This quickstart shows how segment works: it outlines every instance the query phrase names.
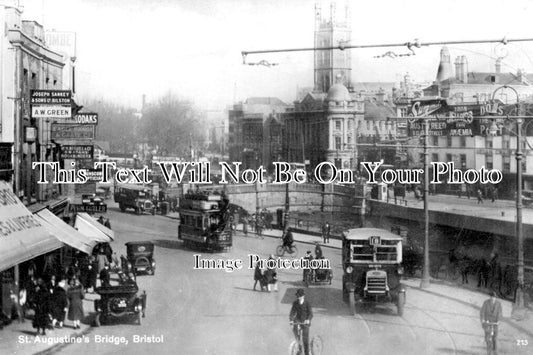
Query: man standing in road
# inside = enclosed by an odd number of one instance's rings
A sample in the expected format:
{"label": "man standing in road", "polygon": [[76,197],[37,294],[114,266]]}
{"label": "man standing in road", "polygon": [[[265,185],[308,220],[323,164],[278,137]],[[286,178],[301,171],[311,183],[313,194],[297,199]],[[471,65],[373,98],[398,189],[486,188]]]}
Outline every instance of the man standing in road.
{"label": "man standing in road", "polygon": [[[491,330],[491,327],[486,323],[498,323],[502,315],[502,310],[501,303],[496,300],[496,295],[495,291],[490,291],[490,299],[486,300],[481,307],[480,316],[481,323],[485,333],[485,339],[489,339]],[[497,338],[498,328],[496,324],[494,327],[494,350],[497,351]]]}
{"label": "man standing in road", "polygon": [[295,323],[301,323],[304,347],[304,354],[309,355],[309,331],[311,320],[313,317],[312,308],[309,302],[305,298],[305,294],[303,289],[298,289],[296,293],[297,300],[293,302],[289,317],[291,325],[293,325],[293,333],[298,341],[298,327]]}

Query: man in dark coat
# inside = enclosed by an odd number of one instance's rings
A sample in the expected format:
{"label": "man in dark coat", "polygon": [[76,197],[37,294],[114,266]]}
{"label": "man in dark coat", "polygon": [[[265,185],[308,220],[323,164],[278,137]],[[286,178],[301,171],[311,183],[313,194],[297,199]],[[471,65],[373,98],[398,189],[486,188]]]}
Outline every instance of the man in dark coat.
{"label": "man in dark coat", "polygon": [[[500,302],[496,300],[496,294],[493,290],[490,293],[490,299],[486,300],[483,304],[480,311],[480,320],[485,333],[485,337],[487,340],[490,336],[491,328],[488,323],[498,323],[502,316],[502,307]],[[498,328],[496,324],[493,329],[494,329],[494,350],[497,351],[497,340]]]}
{"label": "man in dark coat", "polygon": [[110,286],[110,281],[109,264],[105,264],[104,268],[101,271],[99,277],[100,275],[101,286],[104,287]]}
{"label": "man in dark coat", "polygon": [[39,279],[36,293],[35,298],[35,314],[33,322],[33,328],[37,328],[37,335],[39,335],[42,328],[42,335],[46,335],[46,330],[48,327],[51,320],[50,317],[51,310],[50,303],[50,294],[45,285],[44,281],[41,279]]}
{"label": "man in dark coat", "polygon": [[301,327],[302,331],[304,347],[304,351],[305,355],[309,355],[309,330],[312,318],[313,318],[312,308],[309,302],[305,298],[305,294],[303,289],[298,289],[296,293],[297,300],[293,302],[289,317],[291,325],[293,325],[293,332],[297,340],[298,338],[298,325],[292,323],[302,323]]}

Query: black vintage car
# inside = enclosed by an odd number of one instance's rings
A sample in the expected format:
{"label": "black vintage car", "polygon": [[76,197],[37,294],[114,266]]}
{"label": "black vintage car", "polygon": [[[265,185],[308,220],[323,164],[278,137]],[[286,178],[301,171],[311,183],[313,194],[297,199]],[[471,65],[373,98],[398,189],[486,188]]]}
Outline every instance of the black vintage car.
{"label": "black vintage car", "polygon": [[140,325],[142,317],[145,317],[146,301],[146,291],[140,292],[136,283],[132,280],[128,280],[118,285],[113,285],[96,288],[95,292],[100,295],[101,298],[94,301],[94,305],[96,313],[94,325],[99,326],[104,323],[108,323],[113,319],[122,319],[127,317],[132,318]]}
{"label": "black vintage car", "polygon": [[[125,244],[127,249],[127,265],[124,271],[126,275],[132,272],[136,275],[140,272],[144,272],[152,276],[155,273],[156,265],[155,259],[153,258],[154,250],[154,244],[149,241],[137,241],[135,242],[129,242]],[[124,264],[123,267],[124,270]]]}

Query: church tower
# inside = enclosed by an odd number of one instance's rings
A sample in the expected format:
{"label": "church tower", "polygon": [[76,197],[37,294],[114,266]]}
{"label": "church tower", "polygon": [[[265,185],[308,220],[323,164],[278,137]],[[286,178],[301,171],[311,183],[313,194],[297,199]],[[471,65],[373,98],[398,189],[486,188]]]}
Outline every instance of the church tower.
{"label": "church tower", "polygon": [[[338,7],[334,2],[329,5],[329,11],[322,9],[321,5],[317,3],[315,6],[315,25],[314,44],[315,48],[328,47],[339,47],[339,45],[349,45],[351,38],[350,13],[348,3]],[[340,82],[349,89],[351,86],[351,50],[346,50],[333,49],[329,50],[314,50],[314,91],[327,93],[329,89],[335,83],[335,79],[339,74],[341,78]]]}

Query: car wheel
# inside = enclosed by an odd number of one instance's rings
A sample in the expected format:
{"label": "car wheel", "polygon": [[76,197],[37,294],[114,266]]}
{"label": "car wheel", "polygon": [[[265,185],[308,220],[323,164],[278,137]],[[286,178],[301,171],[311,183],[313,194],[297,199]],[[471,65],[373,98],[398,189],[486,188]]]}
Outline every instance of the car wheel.
{"label": "car wheel", "polygon": [[285,252],[285,248],[281,245],[276,248],[276,254],[281,257],[282,256],[283,256]]}
{"label": "car wheel", "polygon": [[152,269],[147,269],[146,271],[148,275],[154,275],[154,270]]}
{"label": "car wheel", "polygon": [[119,210],[120,208],[121,212],[125,212],[126,208],[125,207],[121,202],[119,205]]}

